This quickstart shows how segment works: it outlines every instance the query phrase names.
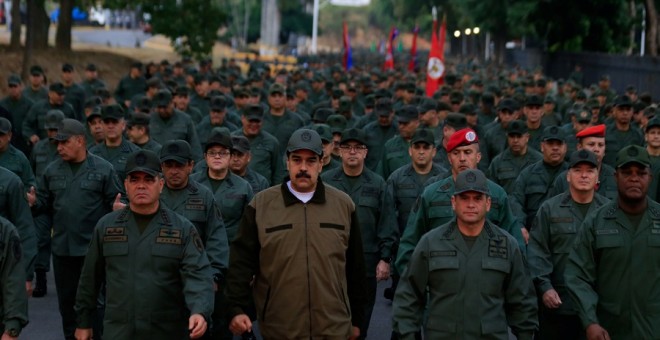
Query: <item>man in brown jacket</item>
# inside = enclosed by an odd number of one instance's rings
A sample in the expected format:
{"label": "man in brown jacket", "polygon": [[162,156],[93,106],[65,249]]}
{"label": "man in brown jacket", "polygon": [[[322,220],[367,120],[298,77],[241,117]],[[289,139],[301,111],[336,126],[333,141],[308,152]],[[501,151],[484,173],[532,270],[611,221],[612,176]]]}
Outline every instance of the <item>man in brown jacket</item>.
{"label": "man in brown jacket", "polygon": [[[333,187],[324,185],[318,176],[322,168],[322,140],[316,131],[300,128],[292,134],[287,147],[287,166],[291,180],[258,193],[245,209],[236,239],[232,242],[227,283],[227,294],[231,319],[230,329],[236,336],[252,329],[251,319],[245,314],[252,292],[253,294],[260,330],[265,339],[288,339],[313,338],[336,339],[357,338],[364,318],[364,304],[366,299],[365,268],[360,230],[354,205],[350,197]],[[254,284],[249,286],[254,275]]]}

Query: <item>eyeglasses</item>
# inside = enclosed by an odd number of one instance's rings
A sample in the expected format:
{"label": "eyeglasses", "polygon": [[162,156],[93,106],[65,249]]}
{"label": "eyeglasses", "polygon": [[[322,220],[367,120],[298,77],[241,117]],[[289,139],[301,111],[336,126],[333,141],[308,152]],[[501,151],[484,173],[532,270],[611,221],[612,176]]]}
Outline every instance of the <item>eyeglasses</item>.
{"label": "eyeglasses", "polygon": [[344,151],[351,151],[358,152],[364,150],[365,150],[368,148],[364,145],[340,145],[339,148]]}
{"label": "eyeglasses", "polygon": [[228,151],[220,151],[216,152],[212,151],[210,151],[206,153],[206,155],[212,158],[218,157],[223,158],[228,156],[232,153]]}

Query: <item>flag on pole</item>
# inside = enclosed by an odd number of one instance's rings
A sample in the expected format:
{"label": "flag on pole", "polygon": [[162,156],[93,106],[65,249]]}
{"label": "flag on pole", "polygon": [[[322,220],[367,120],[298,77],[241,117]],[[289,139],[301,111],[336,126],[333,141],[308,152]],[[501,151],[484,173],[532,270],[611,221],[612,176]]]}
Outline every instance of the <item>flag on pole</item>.
{"label": "flag on pole", "polygon": [[352,52],[350,43],[350,39],[346,22],[344,20],[343,25],[343,43],[344,49],[343,60],[343,64],[344,68],[346,71],[350,70],[353,66],[352,56]]}
{"label": "flag on pole", "polygon": [[415,70],[418,64],[417,55],[417,39],[419,31],[419,27],[417,26],[416,25],[413,31],[413,38],[411,50],[411,58],[408,65],[408,71],[411,72],[415,72]]}
{"label": "flag on pole", "polygon": [[433,11],[433,27],[431,43],[431,48],[427,68],[427,72],[426,93],[427,97],[432,97],[433,95],[444,82],[444,75],[445,71],[444,60],[444,48],[446,32],[446,18],[444,15],[440,31],[440,37],[438,37],[437,28],[436,10],[434,6]]}
{"label": "flag on pole", "polygon": [[383,69],[388,70],[392,70],[394,69],[394,65],[393,50],[394,41],[398,35],[398,30],[394,27],[392,27],[390,33],[387,45],[387,52]]}

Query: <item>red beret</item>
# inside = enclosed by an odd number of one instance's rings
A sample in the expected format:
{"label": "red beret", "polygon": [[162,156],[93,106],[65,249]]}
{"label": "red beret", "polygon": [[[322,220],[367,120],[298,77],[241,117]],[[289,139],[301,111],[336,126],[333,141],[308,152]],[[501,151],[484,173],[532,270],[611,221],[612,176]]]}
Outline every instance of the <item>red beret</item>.
{"label": "red beret", "polygon": [[476,143],[478,143],[478,139],[477,135],[474,130],[469,128],[465,128],[455,132],[449,139],[446,146],[446,151],[450,152],[457,147],[470,145]]}
{"label": "red beret", "polygon": [[605,125],[603,124],[599,124],[601,125],[598,125],[586,128],[576,134],[576,138],[593,137],[605,137]]}

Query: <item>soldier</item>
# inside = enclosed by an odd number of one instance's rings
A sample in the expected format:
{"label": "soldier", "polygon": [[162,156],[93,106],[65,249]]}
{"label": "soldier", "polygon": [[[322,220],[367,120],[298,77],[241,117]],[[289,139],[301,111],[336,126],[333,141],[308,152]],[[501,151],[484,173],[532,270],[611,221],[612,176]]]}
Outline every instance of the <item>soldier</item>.
{"label": "soldier", "polygon": [[46,87],[44,72],[42,67],[38,65],[34,65],[30,67],[30,81],[29,87],[24,88],[22,92],[25,97],[35,103],[49,98],[48,91]]}
{"label": "soldier", "polygon": [[323,146],[323,155],[321,161],[323,166],[322,170],[327,172],[328,171],[337,168],[341,166],[341,162],[337,160],[332,157],[332,153],[334,149],[333,135],[329,126],[325,124],[313,124],[312,129],[318,133],[321,138]]}
{"label": "soldier", "polygon": [[263,107],[258,104],[253,104],[243,110],[241,120],[243,129],[232,132],[232,136],[243,136],[247,138],[250,143],[251,149],[251,159],[249,163],[250,168],[261,175],[269,181],[269,185],[280,183],[282,179],[280,175],[282,172],[282,163],[279,143],[275,137],[262,129],[263,120],[264,114]]}
{"label": "soldier", "polygon": [[199,140],[202,141],[203,146],[205,149],[205,143],[211,135],[214,128],[218,127],[222,127],[226,128],[230,131],[235,131],[239,128],[237,126],[228,121],[227,116],[228,112],[227,111],[228,99],[223,96],[213,96],[210,101],[210,110],[209,115],[203,118],[196,126],[196,128]]}
{"label": "soldier", "polygon": [[86,129],[85,131],[86,141],[88,149],[98,144],[102,144],[105,139],[105,135],[103,127],[102,117],[101,112],[101,106],[96,106],[89,114],[86,119]]}
{"label": "soldier", "polygon": [[192,120],[194,124],[198,124],[207,116],[203,116],[201,111],[196,107],[190,105],[190,89],[186,86],[178,86],[174,91],[173,96],[173,100],[175,108],[187,114]]}
{"label": "soldier", "polygon": [[[269,111],[264,114],[262,122],[262,130],[271,134],[278,140],[279,145],[284,145],[293,132],[305,125],[300,116],[286,109],[285,89],[283,85],[277,83],[270,86],[268,100]],[[283,153],[283,149],[279,151]]]}
{"label": "soldier", "polygon": [[391,100],[387,98],[382,98],[377,101],[375,111],[377,118],[376,120],[364,126],[363,130],[365,135],[367,146],[369,150],[365,163],[367,168],[373,171],[375,171],[379,161],[382,159],[384,152],[384,144],[398,133],[397,125],[394,121],[395,113],[393,109]]}
{"label": "soldier", "polygon": [[386,142],[384,147],[383,156],[380,162],[379,168],[380,172],[384,179],[388,179],[392,172],[405,165],[410,164],[411,158],[408,151],[411,139],[413,135],[419,126],[419,116],[417,107],[412,105],[403,105],[396,113],[399,129],[399,133]]}
{"label": "soldier", "polygon": [[53,229],[51,242],[53,267],[64,336],[67,340],[73,338],[76,325],[74,306],[76,290],[84,260],[95,225],[101,217],[110,212],[115,198],[121,191],[121,186],[115,171],[110,163],[97,156],[87,152],[84,134],[86,129],[80,122],[67,118],[62,121],[57,133],[53,139],[57,145],[57,150],[60,158],[50,164],[38,181],[36,197],[29,194],[28,199],[34,211],[47,213],[52,222]]}
{"label": "soldier", "polygon": [[531,229],[527,255],[530,270],[540,302],[539,307],[539,316],[540,328],[537,339],[582,339],[582,327],[571,299],[568,294],[564,278],[564,269],[576,235],[585,218],[610,200],[594,192],[598,178],[598,158],[593,152],[583,149],[572,153],[569,160],[569,169],[565,177],[570,186],[567,191],[544,202],[537,213]]}
{"label": "soldier", "polygon": [[660,301],[660,279],[657,267],[660,262],[660,254],[657,249],[660,221],[660,204],[648,198],[647,191],[651,177],[649,155],[642,146],[631,145],[621,149],[617,154],[615,163],[618,197],[586,217],[578,233],[567,261],[565,272],[566,285],[588,339],[648,339],[657,337],[660,315],[655,312]]}
{"label": "soldier", "polygon": [[149,115],[141,112],[131,113],[126,125],[127,127],[126,133],[127,139],[139,148],[152,151],[158,155],[162,146],[151,138],[149,133],[150,117]]}
{"label": "soldier", "polygon": [[162,145],[168,141],[179,139],[188,142],[192,151],[193,160],[198,161],[202,159],[202,151],[200,142],[194,125],[190,117],[186,114],[174,108],[171,93],[167,90],[161,90],[156,93],[154,100],[155,114],[151,114],[151,120],[149,125],[151,138]]}
{"label": "soldier", "polygon": [[450,168],[451,166],[448,161],[447,144],[451,137],[455,132],[467,128],[467,118],[462,114],[453,112],[448,114],[442,127],[442,132],[441,136],[436,136],[436,138],[442,138],[436,141],[436,154],[433,161],[446,168]]}
{"label": "soldier", "polygon": [[562,122],[560,114],[555,110],[557,106],[557,102],[553,96],[547,95],[544,100],[543,105],[543,115],[541,119],[543,126],[560,126]]}
{"label": "soldier", "polygon": [[658,183],[660,180],[660,117],[655,117],[650,119],[646,126],[645,133],[646,149],[649,154],[652,173],[652,180],[649,189],[649,195],[653,200],[658,201],[659,194]]}
{"label": "soldier", "polygon": [[[451,175],[427,186],[418,199],[409,216],[406,227],[402,236],[396,261],[396,268],[403,273],[406,268],[411,255],[422,236],[430,230],[449,222],[454,218],[454,213],[451,209],[451,198],[454,192],[455,180],[460,172],[470,169],[476,169],[480,158],[478,135],[471,129],[462,129],[453,134],[447,143],[447,150],[451,171]],[[511,210],[506,192],[498,185],[491,181],[487,181],[493,205],[493,209],[488,212],[488,218],[491,222],[505,230],[517,239],[521,248],[524,249],[524,243],[520,230],[520,226],[517,222]]]}
{"label": "soldier", "polygon": [[194,91],[190,97],[190,103],[189,105],[198,109],[203,117],[208,116],[210,109],[210,104],[208,95],[209,89],[209,81],[206,75],[200,74],[194,75]]}
{"label": "soldier", "polygon": [[540,146],[542,137],[542,133],[545,127],[542,121],[543,114],[542,107],[542,99],[537,95],[529,95],[526,99],[523,111],[529,137],[528,146],[540,152]]}
{"label": "soldier", "polygon": [[486,148],[484,151],[488,154],[488,159],[493,159],[498,155],[503,152],[506,147],[506,142],[503,137],[506,133],[506,129],[509,123],[519,118],[518,117],[518,104],[513,99],[505,98],[498,105],[497,110],[498,120],[493,122],[492,125],[484,128],[486,131],[484,137]]}
{"label": "soldier", "polygon": [[529,165],[541,160],[543,156],[541,153],[533,149],[528,148],[528,144],[529,136],[527,130],[527,126],[521,120],[517,120],[510,123],[507,128],[507,141],[508,147],[492,161],[487,172],[488,178],[504,188],[508,195],[513,191],[513,185],[520,172]]}
{"label": "soldier", "polygon": [[119,104],[113,104],[111,105],[105,105],[101,107],[101,116],[105,139],[103,143],[98,144],[90,148],[89,152],[94,154],[102,158],[111,163],[120,180],[121,184],[126,177],[125,170],[127,157],[134,152],[139,150],[140,148],[123,137],[123,133],[126,125],[124,115],[124,111]]}
{"label": "soldier", "polygon": [[636,126],[632,125],[632,103],[627,95],[623,95],[616,98],[614,104],[614,113],[612,122],[606,125],[606,150],[604,160],[605,164],[614,165],[615,161],[616,152],[622,148],[629,145],[643,145],[644,141],[642,132]]}
{"label": "soldier", "polygon": [[80,84],[84,91],[87,98],[91,97],[96,95],[96,90],[100,88],[107,88],[106,84],[99,78],[98,73],[98,69],[96,65],[92,63],[86,65],[84,73],[84,80]]}
{"label": "soldier", "polygon": [[232,136],[232,156],[230,160],[230,170],[235,174],[247,181],[255,194],[262,191],[270,186],[268,180],[260,174],[250,168],[249,166],[251,159],[251,147],[248,139],[244,136]]}
{"label": "soldier", "polygon": [[[567,124],[562,127],[562,130],[566,139],[567,149],[569,152],[576,151],[578,143],[577,134],[589,127],[592,120],[592,116],[587,109],[583,108],[577,108],[573,111],[574,113],[574,117],[572,123]],[[603,137],[604,135],[604,129],[603,131]]]}
{"label": "soldier", "polygon": [[517,240],[485,217],[491,208],[490,186],[484,174],[479,170],[469,169],[458,174],[454,193],[451,198],[451,205],[456,217],[423,236],[413,253],[409,265],[402,278],[393,303],[393,328],[402,338],[409,339],[421,328],[426,306],[430,317],[425,328],[425,337],[429,339],[452,338],[474,339],[479,338],[509,339],[508,326],[518,339],[531,339],[538,326],[536,301],[532,284],[525,265],[524,256],[517,244]]}
{"label": "soldier", "polygon": [[22,330],[28,324],[28,304],[24,286],[25,278],[23,253],[20,240],[16,228],[7,220],[0,217],[0,321],[0,333],[3,340],[17,340]]}
{"label": "soldier", "polygon": [[10,111],[12,124],[14,128],[13,135],[12,144],[27,155],[28,153],[28,146],[27,141],[24,137],[22,131],[22,125],[24,120],[33,104],[33,101],[27,98],[23,93],[23,84],[21,78],[17,75],[10,75],[7,82],[8,86],[8,95],[1,100],[0,101],[0,106]]}
{"label": "soldier", "polygon": [[93,315],[96,309],[96,301],[101,285],[105,282],[107,306],[104,323],[104,337],[110,339],[137,339],[142,338],[175,339],[200,338],[204,333],[213,310],[211,269],[199,233],[191,223],[159,202],[159,194],[164,185],[161,177],[158,157],[152,151],[140,150],[130,156],[126,164],[127,178],[124,183],[130,203],[129,206],[105,216],[96,224],[84,265],[76,298],[77,327],[75,339],[90,340],[92,336]]}
{"label": "soldier", "polygon": [[130,100],[136,95],[144,92],[146,88],[146,80],[142,74],[142,63],[138,62],[134,62],[131,66],[128,74],[120,80],[115,90],[114,95],[117,102],[123,105],[127,108],[132,106]]}
{"label": "soldier", "polygon": [[28,113],[23,122],[22,131],[24,137],[33,145],[37,143],[41,139],[46,137],[46,131],[43,125],[43,118],[49,110],[53,110],[54,109],[62,111],[67,118],[79,119],[72,106],[68,103],[64,102],[65,89],[62,83],[53,83],[49,86],[48,99],[35,102]]}
{"label": "soldier", "polygon": [[81,86],[74,82],[74,77],[75,77],[73,65],[66,63],[62,65],[61,79],[65,90],[65,96],[64,101],[70,104],[73,108],[76,114],[76,119],[80,120],[83,116],[84,103],[86,98],[85,91]]}
{"label": "soldier", "polygon": [[434,135],[439,137],[442,133],[443,124],[441,124],[443,120],[442,120],[437,111],[438,105],[436,101],[430,98],[425,98],[420,101],[418,107],[419,119],[422,127],[430,129],[434,132]]}
{"label": "soldier", "polygon": [[361,230],[364,252],[364,259],[367,270],[366,279],[368,299],[365,310],[365,322],[360,328],[360,338],[366,338],[376,296],[377,282],[388,279],[390,274],[390,264],[392,260],[392,247],[397,237],[397,229],[394,211],[385,206],[385,181],[378,175],[366,167],[365,160],[368,151],[365,133],[355,128],[350,128],[342,133],[342,138],[340,145],[342,160],[342,167],[322,173],[321,177],[324,182],[348,194],[356,205],[356,212]]}
{"label": "soldier", "polygon": [[12,145],[10,144],[12,137],[12,124],[6,118],[0,117],[0,166],[4,167],[19,176],[25,188],[32,188],[36,186],[36,181],[28,159],[25,154]]}
{"label": "soldier", "polygon": [[[260,331],[266,339],[307,338],[357,339],[361,334],[364,321],[365,285],[366,274],[362,249],[361,231],[355,206],[347,195],[320,180],[322,145],[320,137],[313,130],[299,129],[292,135],[287,145],[287,164],[289,179],[279,187],[272,187],[256,195],[244,211],[237,237],[232,244],[227,289],[232,333],[239,335],[252,329],[252,323],[246,313],[252,292],[257,309]],[[327,242],[331,239],[339,242]]]}
{"label": "soldier", "polygon": [[521,171],[513,186],[512,197],[512,202],[513,210],[519,221],[524,227],[522,232],[526,243],[528,239],[528,231],[532,224],[533,219],[538,209],[543,202],[549,198],[548,193],[551,186],[558,174],[567,169],[567,165],[565,161],[566,147],[563,134],[559,127],[554,126],[545,128],[542,138],[541,147],[543,159],[530,165]]}

